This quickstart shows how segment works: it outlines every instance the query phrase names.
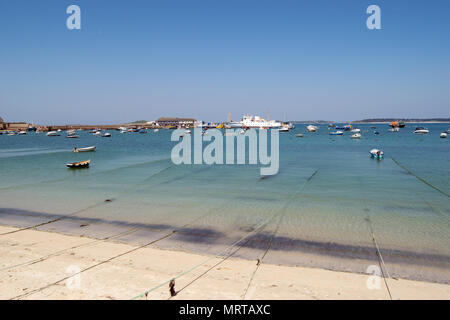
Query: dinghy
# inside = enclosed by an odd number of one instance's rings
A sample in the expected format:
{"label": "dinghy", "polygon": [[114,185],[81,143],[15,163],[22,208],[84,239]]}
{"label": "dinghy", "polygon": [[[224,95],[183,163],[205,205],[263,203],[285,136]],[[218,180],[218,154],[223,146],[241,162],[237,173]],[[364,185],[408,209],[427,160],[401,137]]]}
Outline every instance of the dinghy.
{"label": "dinghy", "polygon": [[102,133],[101,137],[111,137],[111,134],[107,132],[103,134]]}
{"label": "dinghy", "polygon": [[60,136],[60,134],[56,131],[50,131],[45,135],[48,136]]}
{"label": "dinghy", "polygon": [[306,128],[308,132],[316,132],[318,129],[318,127],[313,125],[308,125]]}
{"label": "dinghy", "polygon": [[91,152],[96,150],[96,146],[89,146],[91,147],[79,148],[73,148],[73,152]]}
{"label": "dinghy", "polygon": [[353,139],[357,139],[361,138],[361,134],[360,133],[356,133],[352,135],[349,137]]}
{"label": "dinghy", "polygon": [[372,149],[370,152],[371,157],[377,159],[382,159],[384,155],[383,151],[376,149]]}
{"label": "dinghy", "polygon": [[298,133],[300,134],[295,134],[297,135],[295,136],[300,138],[304,136],[302,133]]}
{"label": "dinghy", "polygon": [[79,138],[79,136],[78,135],[70,134],[65,137],[67,138]]}
{"label": "dinghy", "polygon": [[83,161],[71,163],[66,164],[67,167],[72,168],[85,168],[89,167],[90,161],[91,160],[85,160],[87,161]]}
{"label": "dinghy", "polygon": [[333,132],[329,132],[329,135],[342,135],[345,133],[342,131],[337,131]]}
{"label": "dinghy", "polygon": [[445,132],[443,132],[440,134],[440,138],[447,138],[447,132],[443,131]]}

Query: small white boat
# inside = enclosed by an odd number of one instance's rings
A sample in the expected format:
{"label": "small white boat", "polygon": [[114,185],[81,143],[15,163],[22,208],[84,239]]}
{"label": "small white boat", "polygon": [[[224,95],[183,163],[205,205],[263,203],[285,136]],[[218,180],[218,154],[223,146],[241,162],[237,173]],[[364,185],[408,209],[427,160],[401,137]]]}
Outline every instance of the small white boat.
{"label": "small white boat", "polygon": [[101,137],[111,137],[111,133],[105,132],[107,133],[102,134]]}
{"label": "small white boat", "polygon": [[356,133],[352,135],[349,137],[353,139],[357,139],[361,138],[361,134],[360,133]]}
{"label": "small white boat", "polygon": [[48,136],[60,136],[60,134],[56,131],[50,131],[45,135]]}
{"label": "small white boat", "polygon": [[443,131],[445,132],[443,132],[440,134],[440,138],[447,138],[447,132]]}
{"label": "small white boat", "polygon": [[362,131],[358,128],[356,128],[349,131],[352,133],[359,133]]}
{"label": "small white boat", "polygon": [[295,135],[297,136],[295,137],[299,137],[300,138],[304,136],[304,134],[300,133]]}
{"label": "small white boat", "polygon": [[329,135],[342,135],[345,133],[342,131],[337,131],[333,132],[329,132]]}
{"label": "small white boat", "polygon": [[73,150],[73,152],[91,152],[96,150],[96,146],[89,146],[91,147],[77,148],[75,147]]}
{"label": "small white boat", "polygon": [[308,125],[306,128],[307,131],[310,132],[316,132],[318,129],[318,127],[313,125]]}
{"label": "small white boat", "polygon": [[101,135],[102,134],[101,131],[96,131],[92,134],[95,135]]}
{"label": "small white boat", "polygon": [[371,157],[377,159],[382,159],[384,155],[384,152],[380,150],[376,149],[372,149],[370,152]]}
{"label": "small white boat", "polygon": [[57,132],[61,132],[63,130],[59,129],[58,128]]}
{"label": "small white boat", "polygon": [[277,130],[280,132],[289,132],[290,130],[289,126],[285,125],[282,126],[282,127]]}
{"label": "small white boat", "polygon": [[28,133],[25,131],[19,131],[19,133],[17,134],[21,135],[25,135]]}
{"label": "small white boat", "polygon": [[125,130],[121,130],[120,132],[121,134],[126,133],[128,132]]}
{"label": "small white boat", "polygon": [[414,134],[428,134],[429,132],[430,131],[426,128],[422,127],[417,127],[414,132]]}
{"label": "small white boat", "polygon": [[155,133],[159,131],[159,129],[154,129],[153,132],[155,132]]}

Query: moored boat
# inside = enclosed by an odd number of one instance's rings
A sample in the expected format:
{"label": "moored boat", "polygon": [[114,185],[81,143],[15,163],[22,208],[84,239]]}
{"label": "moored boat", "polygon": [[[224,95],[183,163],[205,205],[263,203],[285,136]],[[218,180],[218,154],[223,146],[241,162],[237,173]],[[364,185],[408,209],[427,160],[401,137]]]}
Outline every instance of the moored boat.
{"label": "moored boat", "polygon": [[318,129],[318,127],[313,125],[308,125],[306,128],[307,131],[310,132],[316,132]]}
{"label": "moored boat", "polygon": [[370,153],[371,157],[377,159],[382,159],[384,155],[384,152],[380,150],[376,149],[371,149],[369,153]]}
{"label": "moored boat", "polygon": [[342,131],[336,131],[332,132],[329,132],[329,135],[342,135],[345,133]]}
{"label": "moored boat", "polygon": [[295,135],[297,136],[295,137],[299,137],[300,138],[304,136],[304,134],[300,133]]}
{"label": "moored boat", "polygon": [[79,138],[79,136],[74,134],[70,134],[65,137],[67,138]]}
{"label": "moored boat", "polygon": [[91,160],[85,160],[87,161],[83,161],[71,163],[66,164],[67,167],[75,169],[76,168],[85,168],[89,167],[90,161]]}
{"label": "moored boat", "polygon": [[417,127],[414,132],[414,134],[428,134],[429,132],[430,131],[426,128],[422,127]]}
{"label": "moored boat", "polygon": [[447,138],[447,132],[443,131],[445,132],[443,132],[440,134],[440,138]]}
{"label": "moored boat", "polygon": [[100,136],[102,137],[111,137],[111,133],[105,132],[105,133]]}
{"label": "moored boat", "polygon": [[353,139],[357,139],[361,138],[361,134],[360,133],[356,133],[352,135],[349,137]]}
{"label": "moored boat", "polygon": [[276,129],[280,132],[288,132],[290,131],[289,126],[285,125],[284,125],[278,129]]}
{"label": "moored boat", "polygon": [[73,152],[91,152],[96,150],[96,146],[89,146],[91,147],[77,148],[73,148]]}
{"label": "moored boat", "polygon": [[56,131],[50,131],[45,135],[48,136],[60,136],[60,134]]}

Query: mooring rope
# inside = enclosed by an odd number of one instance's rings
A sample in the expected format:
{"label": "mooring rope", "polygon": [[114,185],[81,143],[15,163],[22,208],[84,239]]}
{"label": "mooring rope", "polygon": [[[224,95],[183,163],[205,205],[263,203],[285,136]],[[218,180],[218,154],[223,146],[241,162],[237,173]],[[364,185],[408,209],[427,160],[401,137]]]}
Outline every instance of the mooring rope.
{"label": "mooring rope", "polygon": [[12,269],[24,266],[36,264],[44,261],[48,259],[62,254],[68,251],[97,244],[103,242],[114,239],[131,234],[141,228],[135,226],[134,228],[128,229],[119,233],[108,236],[101,239],[96,239],[92,241],[78,245],[74,246],[51,253],[42,257],[25,262],[0,269],[0,272],[4,271],[8,271]]}
{"label": "mooring rope", "polygon": [[[7,235],[27,230],[36,228],[66,219],[74,216],[78,214],[99,206],[110,203],[110,201],[103,200],[87,207],[76,211],[67,215],[63,215],[59,217],[49,221],[44,222],[31,226],[26,227],[11,231],[0,234],[0,236]],[[175,165],[170,165],[142,180],[139,184],[131,186],[118,194],[114,199],[116,199],[132,192],[140,188],[146,182],[150,179],[164,172]],[[156,186],[155,184],[150,187]]]}
{"label": "mooring rope", "polygon": [[[123,256],[149,246],[160,241],[168,238],[174,234],[190,225],[195,223],[200,220],[216,212],[217,208],[209,210],[206,214],[200,216],[176,229],[157,239],[143,245],[139,246],[120,254],[98,263],[94,265],[88,267],[76,273],[52,283],[40,288],[31,291],[15,297],[14,297],[9,300],[20,299],[30,295],[43,290],[57,284],[83,272],[87,271]],[[218,208],[225,206],[223,205]]]}
{"label": "mooring rope", "polygon": [[306,185],[311,181],[313,177],[317,174],[318,170],[315,170],[312,174],[305,182],[302,186],[300,190],[289,199],[288,200],[288,201],[283,209],[283,213],[280,217],[267,247],[263,254],[259,260],[255,269],[251,276],[247,286],[242,297],[243,301],[245,298],[253,280],[260,266],[263,262],[264,259],[271,248],[275,237],[278,232],[280,226],[286,212],[286,210],[292,198],[296,197],[302,193]]}
{"label": "mooring rope", "polygon": [[383,258],[381,254],[380,249],[376,240],[375,237],[372,226],[370,218],[370,216],[367,216],[366,221],[368,222],[370,230],[372,236],[372,240],[375,246],[378,258],[379,258],[379,263],[384,282],[391,300],[393,299],[391,293],[386,277],[384,273],[384,269],[386,271],[388,278],[391,278],[388,271]]}
{"label": "mooring rope", "polygon": [[140,298],[145,297],[151,292],[167,284],[172,280],[175,280],[189,273],[208,262],[214,259],[219,258],[226,255],[224,254],[243,241],[257,233],[269,223],[277,214],[264,221],[253,229],[253,230],[245,235],[217,254],[213,256],[206,259],[200,263],[195,265],[187,270],[172,278],[136,296],[132,300]]}
{"label": "mooring rope", "polygon": [[392,157],[393,162],[409,174],[415,177],[420,181],[432,188],[444,195],[448,197],[450,197],[450,195],[448,194],[444,191],[435,186],[428,182],[424,179],[420,177],[399,163],[396,159]]}
{"label": "mooring rope", "polygon": [[[219,265],[230,257],[241,248],[245,244],[241,244],[239,248],[235,252],[228,254],[224,254],[247,239],[246,244],[250,239],[248,238],[257,234],[263,230],[269,223],[279,215],[285,211],[280,209],[280,211],[267,219],[254,229],[238,240],[236,241],[219,253],[213,256],[208,258],[200,263],[192,267],[178,275],[144,292],[139,295],[131,299],[134,300],[144,297],[148,298],[147,297],[149,293],[169,283],[173,280],[175,280],[193,271],[199,267],[210,261],[214,259],[224,257],[215,266]],[[184,289],[198,279],[210,271],[213,268],[211,268],[182,288]],[[309,182],[318,170],[316,170],[307,180],[304,184],[302,188],[303,189],[307,182]],[[289,197],[288,201],[297,194],[297,193]]]}
{"label": "mooring rope", "polygon": [[[95,177],[99,175],[105,174],[116,171],[120,170],[127,169],[139,166],[144,165],[161,162],[163,162],[171,159],[169,158],[165,158],[161,159],[155,160],[150,161],[142,162],[129,165],[111,169],[106,170],[93,173],[88,176],[89,178],[91,177]],[[10,190],[11,189],[22,188],[37,185],[53,183],[60,182],[68,180],[70,180],[71,176],[70,176],[62,178],[47,180],[43,180],[36,182],[27,183],[16,185],[9,186],[5,187],[0,187],[0,191]]]}
{"label": "mooring rope", "polygon": [[[368,224],[370,233],[371,235],[372,241],[375,247],[378,260],[378,263],[382,274],[383,280],[387,289],[390,298],[392,301],[392,297],[391,293],[385,274],[384,270],[385,270],[388,277],[389,278],[391,278],[381,253],[380,249],[376,240],[371,221],[370,216],[368,213],[365,219],[365,220]],[[365,208],[368,211],[367,205],[365,199],[364,201],[364,197],[362,200]],[[361,188],[363,187],[361,177],[358,177],[358,178]]]}

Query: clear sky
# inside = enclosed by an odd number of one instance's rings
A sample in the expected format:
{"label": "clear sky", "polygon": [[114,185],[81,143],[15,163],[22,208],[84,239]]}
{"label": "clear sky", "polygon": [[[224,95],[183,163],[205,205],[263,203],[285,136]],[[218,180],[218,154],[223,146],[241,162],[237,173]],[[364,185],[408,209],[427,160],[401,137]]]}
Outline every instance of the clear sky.
{"label": "clear sky", "polygon": [[[0,0],[0,116],[7,121],[26,121],[45,124],[82,123],[117,123],[143,119],[152,120],[161,116],[189,116],[208,121],[226,120],[229,111],[236,121],[244,114],[250,113],[282,120],[353,120],[376,117],[450,117],[450,0],[383,1],[345,0],[132,0],[128,1],[78,0]],[[81,7],[81,30],[68,30],[66,26],[66,9],[71,3]],[[366,26],[366,9],[371,3],[381,7],[381,30],[368,30]]]}

